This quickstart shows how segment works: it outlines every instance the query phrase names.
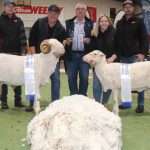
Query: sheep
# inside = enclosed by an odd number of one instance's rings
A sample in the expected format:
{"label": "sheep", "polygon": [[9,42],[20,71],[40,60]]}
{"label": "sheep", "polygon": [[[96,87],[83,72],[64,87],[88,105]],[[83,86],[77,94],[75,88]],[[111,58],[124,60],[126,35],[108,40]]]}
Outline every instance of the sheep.
{"label": "sheep", "polygon": [[122,126],[120,117],[115,115],[111,112],[107,110],[104,106],[99,103],[94,101],[94,100],[82,95],[74,95],[70,96],[67,96],[52,103],[43,111],[41,112],[30,121],[27,128],[27,134],[26,138],[31,147],[29,148],[32,150],[121,150],[122,144]]}
{"label": "sheep", "polygon": [[[101,51],[97,50],[96,50],[94,51],[93,51],[84,56],[83,59],[84,61],[90,64],[92,62],[96,62],[95,71],[97,76],[102,84],[104,92],[105,91],[107,91],[109,89],[113,90],[112,91],[114,101],[113,112],[117,115],[119,114],[118,103],[118,94],[121,88],[121,82],[120,63],[112,63],[108,64],[106,61],[106,57],[105,56]],[[150,70],[150,62],[148,61],[144,61],[146,62],[141,62],[130,64],[131,85],[131,90],[134,91],[140,92],[144,90],[146,90],[150,88],[150,78],[149,74]]]}
{"label": "sheep", "polygon": [[[33,54],[35,64],[34,62],[35,83],[35,96],[34,105],[33,107],[36,114],[38,114],[40,111],[40,105],[39,100],[41,96],[40,95],[40,86],[50,82],[49,81],[50,75],[54,72],[56,65],[59,60],[59,58],[55,57],[54,53],[60,54],[64,54],[65,50],[64,49],[63,43],[62,45],[58,40],[54,39],[47,39],[42,42],[40,46],[41,52],[42,53],[37,54]],[[13,86],[24,85],[25,81],[24,76],[24,64],[25,56],[21,56],[6,54],[0,54],[0,83],[1,83]]]}

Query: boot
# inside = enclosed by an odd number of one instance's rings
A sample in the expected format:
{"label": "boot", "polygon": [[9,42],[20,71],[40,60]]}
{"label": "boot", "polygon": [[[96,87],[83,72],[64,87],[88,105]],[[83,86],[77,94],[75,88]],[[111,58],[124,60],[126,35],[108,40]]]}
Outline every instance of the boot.
{"label": "boot", "polygon": [[15,99],[15,105],[14,103],[15,107],[26,107],[24,103],[20,100],[21,101],[16,101]]}
{"label": "boot", "polygon": [[29,103],[31,104],[27,107],[25,111],[28,112],[32,112],[33,110],[33,104]]}
{"label": "boot", "polygon": [[144,105],[138,105],[135,111],[137,113],[143,113],[144,111]]}
{"label": "boot", "polygon": [[6,102],[4,102],[2,100],[2,109],[9,109],[9,107],[6,100]]}

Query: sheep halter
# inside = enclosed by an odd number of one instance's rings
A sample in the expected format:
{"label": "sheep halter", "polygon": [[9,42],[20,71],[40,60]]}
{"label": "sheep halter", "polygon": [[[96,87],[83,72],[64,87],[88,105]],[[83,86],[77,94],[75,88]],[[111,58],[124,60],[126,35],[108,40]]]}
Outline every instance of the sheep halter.
{"label": "sheep halter", "polygon": [[48,42],[48,40],[45,40],[41,43],[40,48],[42,53],[47,54],[51,51],[51,46]]}

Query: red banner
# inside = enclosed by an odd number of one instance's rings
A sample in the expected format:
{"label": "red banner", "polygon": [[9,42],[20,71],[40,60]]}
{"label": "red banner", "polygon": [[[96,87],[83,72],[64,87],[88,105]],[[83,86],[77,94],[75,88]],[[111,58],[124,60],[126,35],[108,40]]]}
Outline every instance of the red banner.
{"label": "red banner", "polygon": [[89,14],[90,19],[95,22],[96,22],[96,17],[97,19],[96,12],[96,7],[87,7],[87,10]]}

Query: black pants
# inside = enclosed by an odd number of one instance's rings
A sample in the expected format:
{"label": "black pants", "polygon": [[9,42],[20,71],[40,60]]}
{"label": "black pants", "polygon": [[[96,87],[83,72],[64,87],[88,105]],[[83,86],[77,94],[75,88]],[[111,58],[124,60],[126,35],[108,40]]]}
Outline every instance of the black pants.
{"label": "black pants", "polygon": [[[14,94],[15,92],[14,98],[15,102],[20,102],[21,100],[21,95],[22,91],[21,90],[21,86],[16,86],[14,89]],[[8,88],[9,87],[5,84],[2,84],[2,88],[1,101],[3,102],[7,102]]]}

